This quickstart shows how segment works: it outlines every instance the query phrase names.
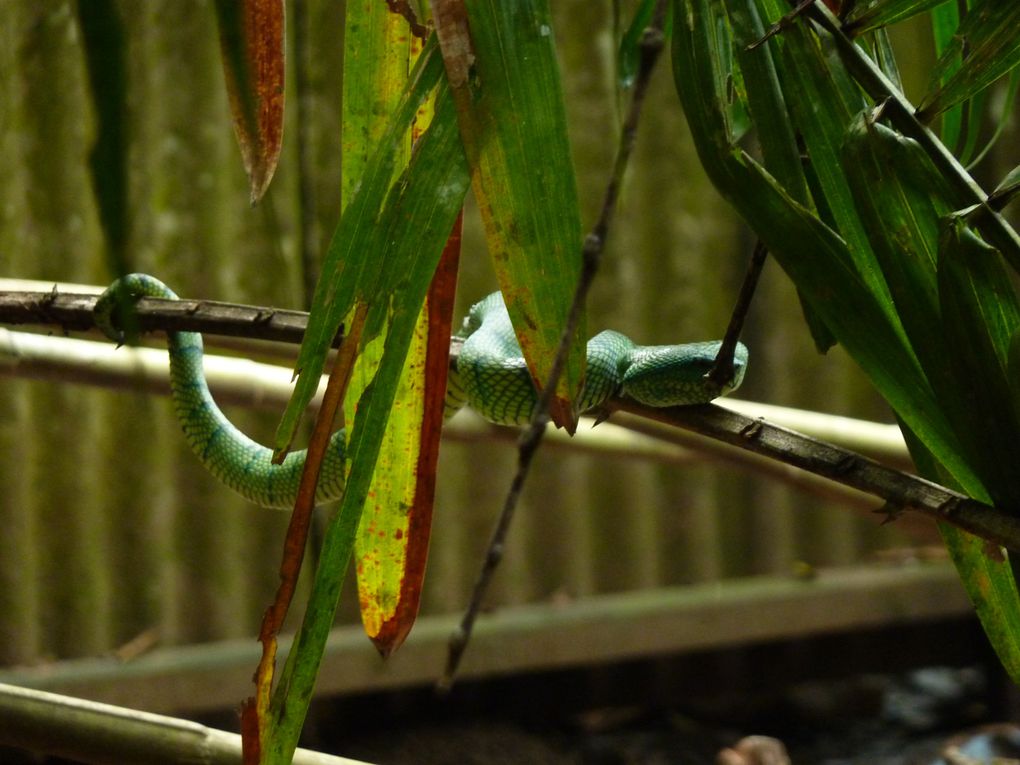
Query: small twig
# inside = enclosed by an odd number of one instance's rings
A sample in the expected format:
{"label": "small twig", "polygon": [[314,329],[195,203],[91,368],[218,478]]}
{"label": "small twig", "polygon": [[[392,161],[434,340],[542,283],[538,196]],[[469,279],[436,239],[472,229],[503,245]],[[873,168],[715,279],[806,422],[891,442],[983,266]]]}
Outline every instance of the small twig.
{"label": "small twig", "polygon": [[728,327],[712,368],[706,376],[708,380],[722,389],[734,379],[734,354],[740,335],[768,253],[767,248],[760,239],[756,243],[736,302],[733,309]]}
{"label": "small twig", "polygon": [[796,22],[797,18],[804,14],[809,6],[815,1],[813,0],[801,0],[793,9],[781,17],[777,22],[773,24],[765,31],[764,35],[747,46],[747,51],[752,51],[764,44],[773,37],[783,32],[792,26]]}
{"label": "small twig", "polygon": [[458,627],[450,637],[446,666],[437,686],[442,691],[448,690],[451,686],[492,578],[502,558],[506,538],[535,454],[541,444],[549,419],[549,409],[579,325],[587,295],[599,266],[625,171],[634,146],[638,123],[652,72],[664,45],[665,0],[658,0],[650,23],[644,32],[640,44],[640,59],[630,108],[622,128],[619,146],[599,217],[583,244],[581,270],[569,313],[549,376],[542,389],[530,423],[519,441],[518,466],[491,538],[483,565],[473,589],[469,604]]}
{"label": "small twig", "polygon": [[412,8],[407,0],[386,0],[387,5],[391,13],[395,13],[403,17],[407,22],[412,35],[422,40],[425,40],[429,31],[426,25],[422,24],[418,19],[413,8]]}

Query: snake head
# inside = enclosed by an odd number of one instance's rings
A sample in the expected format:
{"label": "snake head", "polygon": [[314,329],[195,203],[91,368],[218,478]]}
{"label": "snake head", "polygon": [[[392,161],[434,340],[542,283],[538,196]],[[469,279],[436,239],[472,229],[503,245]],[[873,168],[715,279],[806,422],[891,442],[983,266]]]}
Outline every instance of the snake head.
{"label": "snake head", "polygon": [[657,407],[689,405],[706,403],[737,388],[742,382],[747,362],[747,348],[739,343],[734,354],[733,380],[728,384],[721,386],[707,378],[714,365],[721,343],[717,341],[677,345],[636,347],[631,354],[629,366],[623,376],[623,393],[642,403]]}

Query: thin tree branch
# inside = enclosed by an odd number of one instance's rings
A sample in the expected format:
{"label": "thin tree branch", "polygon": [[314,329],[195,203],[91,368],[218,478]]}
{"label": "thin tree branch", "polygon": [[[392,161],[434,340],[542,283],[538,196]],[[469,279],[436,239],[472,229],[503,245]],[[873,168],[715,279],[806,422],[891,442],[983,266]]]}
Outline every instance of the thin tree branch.
{"label": "thin tree branch", "polygon": [[[611,423],[603,423],[574,439],[564,431],[547,431],[542,448],[590,456],[656,462],[666,465],[723,464],[779,482],[811,495],[862,512],[874,511],[874,501],[867,495],[802,470],[688,431],[619,411]],[[0,375],[150,393],[167,396],[171,393],[166,350],[153,348],[131,348],[112,353],[109,343],[0,329]],[[293,389],[292,372],[288,367],[207,353],[203,365],[207,382],[216,400],[222,404],[277,411],[289,401]],[[910,465],[903,441],[894,449],[885,432],[895,426],[728,399],[724,405],[753,417],[762,417],[833,442],[845,447],[865,451],[873,448],[879,459]],[[478,415],[464,414],[444,426],[443,439],[460,443],[493,442],[516,444],[520,431],[487,423]],[[898,522],[898,527],[912,536],[927,540],[937,533],[929,520],[914,513]],[[312,401],[316,408],[321,402],[321,391]]]}
{"label": "thin tree branch", "polygon": [[[612,423],[603,423],[574,439],[564,431],[547,431],[542,446],[576,454],[675,465],[698,463],[729,465],[860,512],[874,511],[874,502],[868,495],[767,457],[745,451],[705,436],[624,412],[617,412]],[[153,348],[131,348],[112,353],[109,343],[0,329],[0,376],[68,382],[119,390],[144,391],[165,396],[171,394],[166,350]],[[723,406],[751,417],[765,417],[770,421],[876,457],[888,464],[906,466],[910,464],[902,438],[889,439],[889,432],[899,433],[895,425],[885,425],[818,413],[728,399]],[[203,366],[207,382],[218,403],[276,411],[289,401],[294,385],[289,367],[206,353]],[[479,415],[462,415],[444,426],[443,439],[463,443],[496,441],[514,445],[519,439],[519,430],[486,423]],[[935,529],[928,519],[912,514],[898,521],[899,529],[922,540],[934,539]],[[321,394],[312,400],[314,406],[321,404]]]}
{"label": "thin tree branch", "polygon": [[1000,546],[1020,551],[1020,518],[929,481],[886,466],[861,455],[765,422],[747,417],[712,404],[685,407],[655,408],[622,399],[612,399],[608,404],[609,411],[624,411],[693,431],[794,466],[873,495],[885,501],[883,511],[891,521],[909,509],[958,527]]}
{"label": "thin tree branch", "polygon": [[505,498],[504,504],[489,544],[486,556],[462,620],[450,637],[446,666],[437,686],[440,691],[447,691],[451,686],[492,578],[502,558],[507,535],[534,457],[540,446],[549,421],[549,409],[578,329],[589,290],[599,267],[623,179],[635,142],[640,115],[652,72],[664,45],[665,0],[657,0],[650,25],[644,30],[639,47],[640,57],[631,104],[623,125],[618,149],[598,219],[583,243],[581,270],[571,306],[549,376],[539,394],[538,401],[529,425],[519,440],[518,467]]}
{"label": "thin tree branch", "polygon": [[721,389],[734,379],[734,355],[752,299],[757,287],[768,253],[765,244],[759,239],[755,245],[724,337],[712,368],[706,376],[708,380],[717,385]]}
{"label": "thin tree branch", "polygon": [[[144,297],[135,306],[140,331],[189,331],[209,334],[267,340],[296,344],[302,342],[308,314],[298,311],[202,300],[172,300]],[[54,289],[49,292],[0,291],[0,323],[15,325],[57,325],[65,332],[89,330],[94,327],[93,312],[97,295],[61,292]],[[339,336],[334,343],[334,348],[340,345]]]}

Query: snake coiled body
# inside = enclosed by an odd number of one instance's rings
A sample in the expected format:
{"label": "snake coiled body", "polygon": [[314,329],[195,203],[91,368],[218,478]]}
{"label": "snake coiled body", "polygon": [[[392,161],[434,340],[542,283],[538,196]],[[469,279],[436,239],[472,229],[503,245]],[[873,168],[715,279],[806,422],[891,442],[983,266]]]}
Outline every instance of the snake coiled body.
{"label": "snake coiled body", "polygon": [[[294,505],[306,455],[305,451],[290,452],[281,464],[272,464],[272,450],[252,440],[230,422],[216,404],[206,383],[203,366],[203,342],[200,334],[191,332],[168,332],[171,389],[175,412],[190,447],[209,472],[228,486],[254,503],[269,507],[288,508]],[[116,281],[99,299],[94,310],[97,324],[112,339],[122,342],[124,337],[114,322],[113,313],[122,300],[132,302],[144,296],[178,300],[177,295],[158,279],[144,274],[130,274]],[[321,469],[316,498],[320,503],[339,498],[343,493],[345,436],[342,430],[333,434]]]}
{"label": "snake coiled body", "polygon": [[[225,417],[211,396],[204,376],[202,335],[191,332],[168,332],[171,387],[175,411],[192,451],[213,475],[255,504],[286,509],[294,504],[306,455],[305,451],[290,452],[281,465],[271,463],[272,450],[248,438]],[[639,346],[620,333],[606,330],[588,341],[585,386],[579,401],[579,412],[597,408],[611,395],[623,394],[655,407],[705,403],[738,387],[743,379],[749,353],[741,343],[736,347],[733,381],[723,389],[705,379],[721,344],[717,342],[659,346]],[[473,306],[458,336],[464,340],[455,369],[451,369],[447,405],[448,412],[466,403],[492,423],[520,426],[529,420],[538,399],[500,293],[494,293]],[[123,342],[114,309],[145,296],[177,300],[177,295],[158,279],[144,274],[131,274],[118,280],[96,301],[96,324],[112,339]],[[322,466],[316,497],[320,503],[338,499],[343,493],[345,436],[342,430],[333,434]]]}

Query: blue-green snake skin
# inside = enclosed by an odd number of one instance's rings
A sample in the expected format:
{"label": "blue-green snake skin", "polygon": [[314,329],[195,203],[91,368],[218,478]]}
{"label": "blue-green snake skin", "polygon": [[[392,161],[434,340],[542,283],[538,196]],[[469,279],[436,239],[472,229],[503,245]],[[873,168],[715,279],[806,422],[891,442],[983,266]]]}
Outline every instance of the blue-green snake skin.
{"label": "blue-green snake skin", "polygon": [[[204,377],[202,335],[191,332],[168,332],[171,386],[175,411],[192,451],[213,475],[255,504],[284,508],[293,507],[306,455],[304,450],[290,453],[281,465],[271,463],[272,450],[251,440],[230,423],[213,400]],[[659,407],[705,403],[740,386],[749,356],[746,347],[738,343],[734,360],[735,374],[731,384],[722,389],[705,379],[719,349],[719,342],[658,346],[639,346],[620,333],[606,330],[588,341],[585,385],[578,407],[582,412],[597,408],[611,395],[625,395],[647,405]],[[494,293],[473,306],[458,336],[464,341],[455,368],[451,372],[447,399],[448,411],[466,403],[491,422],[507,425],[522,425],[529,420],[537,398],[500,293]],[[116,281],[100,296],[95,308],[96,323],[112,340],[124,341],[114,316],[116,308],[145,296],[177,300],[177,295],[159,280],[144,274],[131,274]],[[343,492],[345,433],[338,430],[332,437],[321,471],[316,500],[321,503],[339,498]]]}

